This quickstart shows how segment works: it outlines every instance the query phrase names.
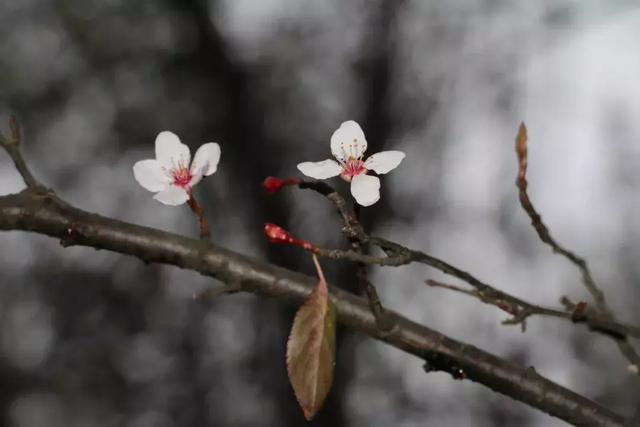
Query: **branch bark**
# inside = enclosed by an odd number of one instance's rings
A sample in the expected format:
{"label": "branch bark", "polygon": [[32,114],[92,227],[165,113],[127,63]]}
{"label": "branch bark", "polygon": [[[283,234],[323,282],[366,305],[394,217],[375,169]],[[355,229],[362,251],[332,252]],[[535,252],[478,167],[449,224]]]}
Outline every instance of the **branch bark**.
{"label": "branch bark", "polygon": [[[386,256],[372,256],[348,250],[319,248],[315,247],[313,252],[320,256],[332,259],[384,266],[400,266],[415,262],[425,264],[453,277],[463,280],[475,289],[466,293],[479,299],[484,302],[498,307],[515,316],[506,324],[520,324],[524,327],[527,318],[534,315],[543,315],[567,320],[577,324],[585,324],[593,331],[615,339],[618,346],[629,347],[628,338],[640,338],[640,327],[620,322],[607,315],[588,311],[577,317],[572,312],[545,307],[531,303],[507,293],[440,259],[426,253],[406,247],[386,239],[366,234],[361,225],[349,210],[343,197],[327,184],[321,181],[289,181],[286,185],[313,190],[331,201],[343,221],[343,232],[349,239],[356,239],[363,243],[370,243],[385,251]],[[454,290],[452,286],[437,286],[433,286]]]}
{"label": "branch bark", "polygon": [[[245,291],[257,293],[298,304],[306,298],[315,284],[315,279],[208,243],[155,229],[128,223],[80,210],[66,203],[50,192],[40,191],[36,188],[0,197],[0,230],[24,230],[58,238],[63,246],[79,245],[108,250],[137,257],[146,263],[162,263],[196,271],[204,275],[216,278]],[[392,311],[387,312],[395,326],[390,332],[380,330],[366,300],[344,291],[331,287],[331,297],[336,306],[340,322],[372,337],[425,360],[425,370],[439,370],[449,372],[456,378],[465,378],[478,382],[491,389],[576,425],[605,426],[639,426],[640,422],[625,418],[572,391],[541,376],[532,368],[524,368],[473,346],[453,339],[437,331],[418,324]]]}

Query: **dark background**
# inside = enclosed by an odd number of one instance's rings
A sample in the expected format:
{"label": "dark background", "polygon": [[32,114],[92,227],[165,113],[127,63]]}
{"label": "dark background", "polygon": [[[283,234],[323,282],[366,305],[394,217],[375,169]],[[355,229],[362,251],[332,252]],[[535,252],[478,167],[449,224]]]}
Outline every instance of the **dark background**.
{"label": "dark background", "polygon": [[[382,201],[362,213],[367,227],[379,234],[443,258],[506,291],[540,304],[557,305],[561,295],[587,300],[578,273],[539,242],[516,201],[513,141],[520,119],[530,127],[530,194],[557,238],[588,258],[618,317],[638,324],[640,229],[637,214],[640,203],[640,6],[637,1],[549,1],[521,2],[493,0],[416,1],[173,0],[1,0],[0,5],[0,120],[16,113],[24,129],[26,155],[36,175],[76,206],[116,218],[191,235],[197,232],[187,207],[163,207],[134,181],[131,167],[137,160],[153,157],[153,141],[159,130],[174,130],[192,149],[209,140],[221,143],[222,159],[218,172],[197,187],[196,194],[206,207],[215,243],[311,274],[311,260],[293,248],[269,247],[260,234],[263,221],[274,221],[326,248],[345,245],[334,210],[315,194],[291,190],[267,198],[258,184],[266,175],[297,176],[296,163],[329,158],[329,137],[343,120],[357,119],[367,134],[370,154],[383,149],[401,149],[409,155],[398,169],[383,178]],[[192,293],[219,284],[193,273],[91,249],[61,247],[49,238],[14,232],[0,234],[0,411],[3,425],[22,427],[57,426],[305,426],[285,375],[284,348],[294,309],[250,295],[233,295],[205,303],[192,300]],[[371,270],[384,304],[450,335],[520,363],[627,415],[640,412],[639,384],[611,341],[555,319],[531,319],[527,333],[499,323],[506,315],[467,297],[424,287],[425,278],[445,279],[423,266]],[[335,385],[315,425],[382,426],[559,426],[563,423],[472,383],[455,381],[445,374],[424,374],[419,360],[353,333],[341,332]],[[0,194],[19,191],[23,184],[5,155],[0,154]],[[324,260],[329,280],[353,289],[352,267]]]}

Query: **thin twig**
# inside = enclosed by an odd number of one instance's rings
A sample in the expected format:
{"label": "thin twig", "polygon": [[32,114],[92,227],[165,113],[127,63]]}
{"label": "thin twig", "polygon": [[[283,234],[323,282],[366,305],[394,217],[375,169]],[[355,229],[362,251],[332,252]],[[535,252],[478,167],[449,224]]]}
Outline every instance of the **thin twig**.
{"label": "thin twig", "polygon": [[395,266],[400,266],[405,265],[413,261],[411,257],[405,254],[401,254],[394,256],[374,256],[358,252],[352,249],[348,250],[336,249],[332,249],[313,247],[312,252],[320,256],[336,260],[342,260],[349,261],[366,265]]}
{"label": "thin twig", "polygon": [[21,137],[20,127],[16,118],[11,116],[9,123],[10,131],[9,139],[0,134],[0,144],[7,152],[13,161],[17,171],[18,171],[27,187],[34,189],[42,190],[46,191],[46,189],[33,175],[30,171],[20,151]]}
{"label": "thin twig", "polygon": [[475,288],[482,301],[487,303],[496,302],[495,305],[501,308],[510,307],[512,311],[504,310],[515,316],[505,324],[513,324],[516,319],[524,328],[526,320],[531,315],[544,315],[569,320],[575,323],[585,323],[592,331],[612,337],[619,341],[624,341],[627,336],[640,337],[640,328],[620,323],[596,313],[576,319],[570,313],[560,310],[538,306],[506,293],[478,279],[469,273],[458,268],[442,260],[420,251],[411,249],[385,239],[377,237],[372,237],[365,233],[355,214],[348,210],[346,201],[340,194],[329,185],[320,181],[299,181],[299,188],[313,190],[326,197],[334,204],[344,224],[343,231],[351,238],[370,243],[381,248],[388,256],[373,256],[364,254],[351,250],[315,248],[314,252],[320,256],[341,260],[345,260],[365,264],[374,264],[384,266],[399,266],[415,262],[423,263],[439,270],[444,273],[463,280]]}
{"label": "thin twig", "polygon": [[389,331],[394,326],[381,303],[376,287],[368,280],[367,265],[382,265],[397,266],[406,264],[408,260],[401,256],[397,257],[379,257],[368,255],[368,236],[365,232],[360,221],[360,205],[354,204],[353,212],[348,209],[346,200],[331,186],[321,181],[298,181],[289,181],[302,189],[310,189],[322,195],[333,203],[343,222],[342,232],[350,239],[352,250],[328,249],[313,247],[312,252],[320,256],[340,260],[348,260],[356,263],[356,273],[360,291],[366,295],[371,309],[379,329]]}
{"label": "thin twig", "polygon": [[640,330],[636,327],[620,324],[603,317],[596,312],[588,310],[585,303],[581,303],[569,305],[565,304],[566,311],[559,310],[529,303],[503,293],[483,292],[461,288],[455,285],[448,284],[430,279],[424,282],[430,287],[446,289],[471,296],[488,305],[492,305],[513,316],[511,319],[507,319],[502,323],[508,325],[521,324],[530,317],[535,315],[554,317],[571,321],[578,324],[584,324],[592,331],[620,340],[626,339],[627,336],[640,337]]}
{"label": "thin twig", "polygon": [[[453,285],[429,279],[424,283],[431,287],[445,289],[471,296],[487,304],[493,305],[513,316],[501,322],[506,325],[515,325],[520,324],[523,332],[526,330],[526,321],[529,316],[534,314],[532,308],[533,306],[518,304],[510,299],[500,299],[499,295],[479,291],[475,289],[471,290],[466,289]],[[546,310],[539,307],[540,311]]]}
{"label": "thin twig", "polygon": [[586,325],[593,331],[623,341],[628,337],[640,338],[640,328],[607,318],[598,313],[588,314],[579,319],[574,319],[571,313],[561,310],[543,307],[528,302],[502,291],[487,283],[480,280],[471,274],[424,252],[408,248],[392,241],[379,237],[367,235],[353,215],[347,208],[347,204],[343,197],[328,184],[318,181],[301,181],[298,186],[304,189],[311,189],[328,198],[334,205],[338,211],[343,221],[345,234],[351,237],[378,247],[385,252],[388,256],[375,256],[361,254],[351,250],[316,248],[314,252],[321,256],[333,259],[385,266],[400,266],[415,262],[424,264],[434,268],[446,274],[464,281],[476,289],[484,302],[498,301],[500,305],[494,304],[502,309],[501,305],[512,307],[519,307],[518,313],[525,313],[555,317]]}
{"label": "thin twig", "polygon": [[310,189],[322,195],[332,203],[338,212],[343,223],[343,232],[350,239],[356,238],[362,242],[367,242],[368,237],[359,221],[356,217],[355,212],[350,211],[346,200],[335,189],[325,182],[319,181],[300,181],[297,186],[301,189]]}
{"label": "thin twig", "polygon": [[528,163],[527,130],[525,124],[521,122],[516,140],[516,151],[518,162],[518,174],[516,182],[520,203],[522,207],[531,220],[531,224],[537,233],[541,241],[550,246],[554,252],[560,254],[571,262],[580,270],[584,284],[587,289],[591,294],[599,310],[609,315],[610,310],[606,303],[604,295],[595,282],[588,267],[586,260],[558,243],[552,236],[548,228],[543,222],[541,216],[536,210],[528,195],[527,191],[528,183],[526,177]]}
{"label": "thin twig", "polygon": [[[553,252],[561,255],[577,267],[581,274],[583,283],[592,296],[597,308],[603,317],[616,321],[615,315],[606,302],[604,294],[595,282],[585,259],[577,255],[572,251],[559,244],[552,236],[548,228],[543,222],[541,216],[537,211],[531,201],[527,192],[528,183],[526,177],[528,162],[528,142],[527,129],[524,123],[521,122],[515,142],[515,148],[518,164],[518,173],[516,182],[521,206],[530,218],[531,222],[541,241],[551,247]],[[631,344],[624,340],[617,339],[616,343],[623,355],[634,365],[640,367],[640,356]]]}

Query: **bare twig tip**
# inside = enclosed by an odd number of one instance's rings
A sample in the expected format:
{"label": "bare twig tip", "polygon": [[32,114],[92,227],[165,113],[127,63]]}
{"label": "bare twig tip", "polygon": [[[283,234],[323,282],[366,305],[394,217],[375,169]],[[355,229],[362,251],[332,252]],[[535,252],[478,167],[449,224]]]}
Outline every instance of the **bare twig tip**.
{"label": "bare twig tip", "polygon": [[519,127],[518,133],[516,139],[516,145],[515,147],[518,161],[519,171],[518,175],[519,179],[524,179],[526,174],[527,162],[527,148],[528,134],[526,126],[523,121]]}
{"label": "bare twig tip", "polygon": [[[593,298],[598,315],[602,316],[608,321],[616,323],[614,314],[607,304],[603,293],[594,280],[584,259],[555,241],[546,225],[542,222],[542,218],[535,208],[527,193],[528,184],[526,179],[527,161],[527,130],[525,124],[521,123],[516,140],[516,152],[518,159],[518,174],[516,182],[520,204],[529,217],[532,225],[542,242],[549,246],[554,252],[562,256],[577,267],[580,271],[584,285]],[[585,320],[586,303],[582,302],[575,304],[571,303],[567,298],[562,298],[561,302],[570,314],[570,319],[575,322],[580,322]],[[623,340],[616,340],[619,350],[633,365],[640,366],[640,356],[629,342]],[[624,327],[626,334],[630,330]],[[616,331],[617,336],[620,331]]]}

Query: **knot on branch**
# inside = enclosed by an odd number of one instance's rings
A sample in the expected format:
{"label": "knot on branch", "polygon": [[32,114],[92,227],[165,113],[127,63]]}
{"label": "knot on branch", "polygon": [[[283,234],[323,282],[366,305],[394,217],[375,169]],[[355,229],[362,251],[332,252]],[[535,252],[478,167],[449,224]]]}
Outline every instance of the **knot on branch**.
{"label": "knot on branch", "polygon": [[426,355],[424,359],[423,369],[426,373],[437,372],[439,371],[448,373],[456,380],[463,380],[468,378],[467,372],[453,360],[447,360],[437,353],[431,353]]}

